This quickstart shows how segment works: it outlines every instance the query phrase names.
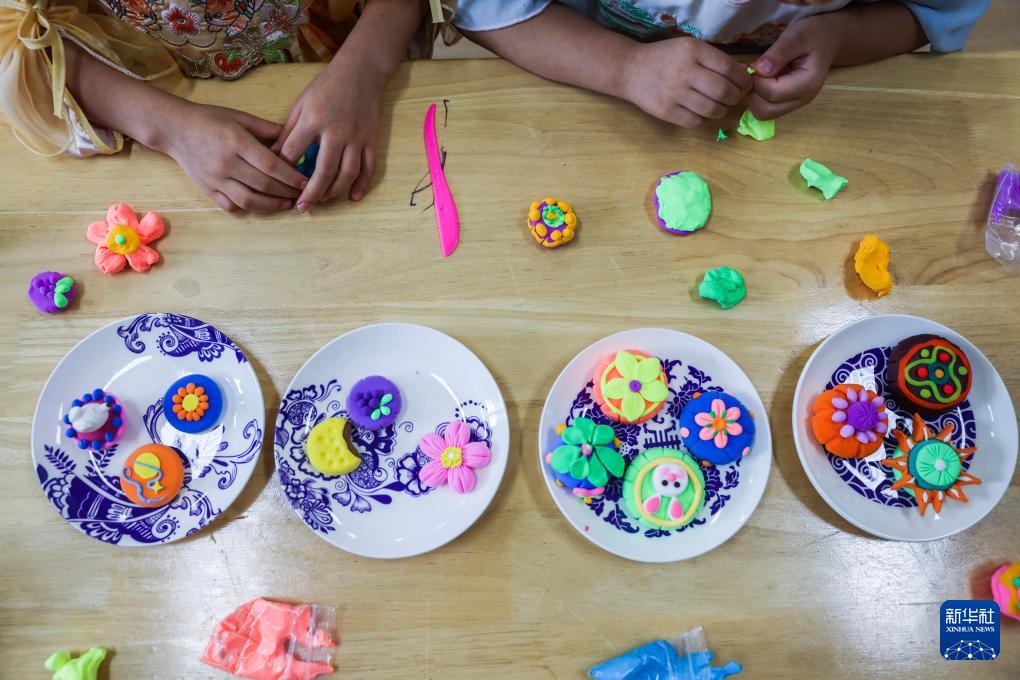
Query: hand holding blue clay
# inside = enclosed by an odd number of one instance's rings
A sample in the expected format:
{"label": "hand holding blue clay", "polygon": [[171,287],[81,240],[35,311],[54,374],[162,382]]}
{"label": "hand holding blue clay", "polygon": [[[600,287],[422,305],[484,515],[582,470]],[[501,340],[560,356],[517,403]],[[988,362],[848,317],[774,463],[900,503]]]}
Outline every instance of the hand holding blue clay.
{"label": "hand holding blue clay", "polygon": [[320,148],[319,144],[313,142],[307,149],[295,165],[295,169],[303,175],[309,178],[313,175],[316,165],[317,158]]}
{"label": "hand holding blue clay", "polygon": [[402,405],[400,392],[394,383],[382,376],[374,375],[359,380],[351,389],[346,402],[349,419],[356,425],[364,429],[375,430],[386,428],[395,422]]}

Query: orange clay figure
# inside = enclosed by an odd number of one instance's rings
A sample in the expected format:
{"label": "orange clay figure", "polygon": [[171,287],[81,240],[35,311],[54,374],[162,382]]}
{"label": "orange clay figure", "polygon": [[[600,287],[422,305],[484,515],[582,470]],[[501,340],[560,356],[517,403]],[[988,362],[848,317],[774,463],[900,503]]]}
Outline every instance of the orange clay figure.
{"label": "orange clay figure", "polygon": [[[331,656],[335,643],[326,628],[333,625],[321,614],[331,611],[329,608],[306,604],[292,605],[257,598],[240,606],[217,624],[201,659],[203,663],[226,671],[236,676],[253,680],[311,680],[317,676],[332,673]],[[299,660],[294,654],[297,648],[302,649],[304,655],[313,656],[316,660]]]}
{"label": "orange clay figure", "polygon": [[843,384],[826,391],[817,397],[812,406],[811,426],[816,439],[829,453],[844,458],[864,458],[879,450],[888,429],[888,418],[884,398],[857,384]]}
{"label": "orange clay figure", "polygon": [[963,468],[963,462],[973,455],[975,448],[958,449],[949,442],[954,429],[953,423],[949,422],[937,435],[915,413],[911,435],[897,429],[893,433],[898,442],[898,452],[893,457],[880,461],[883,465],[893,469],[898,478],[891,487],[892,490],[904,489],[916,498],[920,515],[924,515],[929,503],[938,514],[946,498],[951,498],[963,502],[968,501],[962,490],[963,485],[978,485],[982,481]]}

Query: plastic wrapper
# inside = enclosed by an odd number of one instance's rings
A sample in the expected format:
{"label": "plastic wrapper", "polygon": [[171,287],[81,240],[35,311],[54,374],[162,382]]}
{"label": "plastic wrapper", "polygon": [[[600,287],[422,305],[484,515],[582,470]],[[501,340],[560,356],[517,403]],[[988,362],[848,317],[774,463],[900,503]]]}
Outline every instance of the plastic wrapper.
{"label": "plastic wrapper", "polygon": [[1001,171],[998,177],[986,226],[986,249],[990,255],[1014,273],[1020,275],[1020,172],[1011,164],[1007,164]]}
{"label": "plastic wrapper", "polygon": [[217,624],[201,659],[203,663],[221,669],[238,677],[254,680],[308,680],[333,673],[337,640],[335,626],[336,616],[334,608],[315,604],[288,604],[257,598],[240,606]]}
{"label": "plastic wrapper", "polygon": [[663,639],[650,642],[590,668],[587,675],[594,680],[718,680],[742,672],[742,666],[734,662],[715,667],[711,665],[714,654],[708,649],[702,628],[698,627],[673,639]]}

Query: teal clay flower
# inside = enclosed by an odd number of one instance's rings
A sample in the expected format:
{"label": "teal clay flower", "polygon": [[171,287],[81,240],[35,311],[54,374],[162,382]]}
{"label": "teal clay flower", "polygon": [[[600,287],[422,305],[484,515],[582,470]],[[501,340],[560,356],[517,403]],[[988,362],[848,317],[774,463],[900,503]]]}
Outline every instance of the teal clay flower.
{"label": "teal clay flower", "polygon": [[558,473],[567,474],[578,480],[587,481],[595,487],[603,487],[609,482],[609,476],[622,477],[626,463],[614,446],[615,434],[611,426],[598,425],[591,419],[582,417],[574,420],[573,425],[565,428],[561,435],[563,442],[553,453],[550,462],[551,467]]}

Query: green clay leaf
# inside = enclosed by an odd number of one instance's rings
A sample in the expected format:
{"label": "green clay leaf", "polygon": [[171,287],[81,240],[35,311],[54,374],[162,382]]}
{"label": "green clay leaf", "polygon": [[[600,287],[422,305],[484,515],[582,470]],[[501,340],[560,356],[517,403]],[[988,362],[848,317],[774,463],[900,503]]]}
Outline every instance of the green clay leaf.
{"label": "green clay leaf", "polygon": [[629,387],[629,380],[622,378],[614,378],[605,385],[602,390],[603,396],[610,399],[622,399],[632,393]]}
{"label": "green clay leaf", "polygon": [[598,459],[608,470],[613,476],[618,477],[624,476],[623,475],[626,464],[621,454],[609,447],[603,446],[599,446],[594,450]]}
{"label": "green clay leaf", "polygon": [[608,481],[608,474],[604,465],[595,457],[589,458],[589,470],[586,476],[587,480],[593,485],[597,487],[604,486]]}
{"label": "green clay leaf", "polygon": [[370,413],[370,418],[373,420],[378,420],[382,417],[381,409],[376,408],[378,409],[373,410],[371,414]]}
{"label": "green clay leaf", "polygon": [[611,443],[615,438],[615,433],[612,427],[605,425],[597,425],[589,442],[596,446],[603,446]]}
{"label": "green clay leaf", "polygon": [[573,427],[580,432],[583,437],[583,441],[577,443],[590,443],[596,427],[594,421],[588,418],[578,418],[573,421]]}
{"label": "green clay leaf", "polygon": [[55,282],[55,291],[63,293],[67,293],[72,287],[74,282],[71,277],[64,277]]}
{"label": "green clay leaf", "polygon": [[615,357],[615,365],[617,370],[624,379],[629,380],[637,378],[637,357],[624,350],[620,350]]}
{"label": "green clay leaf", "polygon": [[67,298],[63,293],[59,292],[55,292],[53,298],[55,306],[59,308],[63,308],[67,306],[69,302]]}
{"label": "green clay leaf", "polygon": [[577,428],[576,424],[579,419],[574,420],[575,425],[566,428],[563,432],[561,437],[564,443],[572,445],[579,446],[587,442],[583,433]]}
{"label": "green clay leaf", "polygon": [[664,384],[658,381],[654,381],[644,385],[640,391],[641,397],[648,401],[658,403],[666,400],[668,396],[668,389]]}
{"label": "green clay leaf", "polygon": [[570,475],[576,479],[584,479],[588,477],[590,467],[589,462],[590,458],[586,456],[581,456],[571,464],[569,471]]}
{"label": "green clay leaf", "polygon": [[380,406],[384,406],[392,402],[393,399],[393,395],[389,393],[385,393],[380,400]]}
{"label": "green clay leaf", "polygon": [[551,467],[557,472],[563,474],[567,473],[573,464],[581,455],[578,447],[566,445],[562,445],[555,450],[550,461]]}
{"label": "green clay leaf", "polygon": [[622,400],[621,407],[621,411],[625,419],[632,422],[643,416],[646,407],[646,403],[643,397],[639,393],[629,392]]}
{"label": "green clay leaf", "polygon": [[642,384],[646,384],[656,380],[662,372],[661,362],[656,358],[652,357],[642,359],[639,363],[637,368],[636,377]]}

